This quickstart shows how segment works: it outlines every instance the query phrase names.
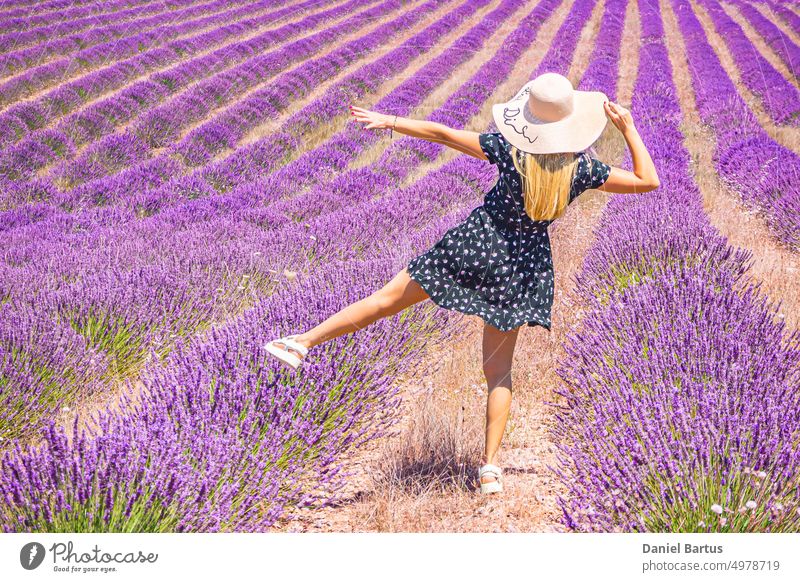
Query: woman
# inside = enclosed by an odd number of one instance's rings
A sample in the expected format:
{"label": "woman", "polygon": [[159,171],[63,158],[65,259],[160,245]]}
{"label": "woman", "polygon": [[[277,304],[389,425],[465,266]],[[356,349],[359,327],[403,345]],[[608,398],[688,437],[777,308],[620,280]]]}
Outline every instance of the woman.
{"label": "woman", "polygon": [[[522,324],[550,329],[550,313],[553,297],[553,269],[547,228],[581,192],[591,188],[618,193],[643,193],[659,187],[655,166],[633,123],[630,111],[608,100],[602,92],[576,91],[565,76],[547,72],[526,84],[509,102],[493,105],[493,117],[499,132],[483,133],[453,129],[437,123],[386,115],[351,106],[351,115],[368,129],[385,129],[445,145],[498,166],[500,177],[479,206],[460,224],[447,231],[431,249],[415,258],[379,291],[347,307],[310,330],[271,341],[265,349],[296,370],[311,347],[335,337],[355,331],[428,298],[441,307],[483,317],[483,368],[488,388],[484,461],[478,472],[482,493],[502,491],[501,470],[493,462],[506,426],[511,400],[511,365],[518,332]],[[583,152],[601,135],[609,118],[622,133],[632,154],[633,172],[607,165]]]}

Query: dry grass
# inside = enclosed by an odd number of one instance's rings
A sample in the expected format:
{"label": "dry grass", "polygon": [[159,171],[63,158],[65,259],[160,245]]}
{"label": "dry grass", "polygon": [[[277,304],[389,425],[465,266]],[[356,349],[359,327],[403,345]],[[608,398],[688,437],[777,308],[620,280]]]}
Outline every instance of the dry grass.
{"label": "dry grass", "polygon": [[[433,492],[443,493],[452,490],[474,491],[475,485],[473,468],[480,463],[483,445],[482,434],[478,429],[481,418],[475,414],[475,407],[454,395],[447,387],[435,386],[431,383],[426,390],[418,390],[417,399],[412,401],[409,425],[397,439],[384,441],[383,446],[371,472],[372,488],[377,491],[392,491],[417,496]],[[479,387],[474,384],[474,391],[480,395]]]}
{"label": "dry grass", "polygon": [[738,196],[722,183],[712,161],[715,139],[713,132],[701,122],[697,110],[689,70],[684,58],[685,50],[676,19],[669,3],[662,0],[662,8],[668,49],[683,116],[681,127],[685,139],[684,143],[691,155],[694,178],[701,191],[705,210],[711,222],[727,239],[730,244],[753,252],[753,265],[749,272],[750,277],[761,283],[763,291],[773,300],[783,301],[779,314],[791,329],[797,328],[800,321],[800,297],[797,292],[800,281],[800,257],[779,243],[756,212],[748,209],[738,200]]}

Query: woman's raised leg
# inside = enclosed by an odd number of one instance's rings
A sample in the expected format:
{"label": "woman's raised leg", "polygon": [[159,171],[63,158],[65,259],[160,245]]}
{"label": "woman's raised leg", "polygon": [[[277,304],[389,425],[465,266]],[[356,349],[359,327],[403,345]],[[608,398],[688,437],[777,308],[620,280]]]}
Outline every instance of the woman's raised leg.
{"label": "woman's raised leg", "polygon": [[[483,370],[487,381],[488,393],[487,401],[484,463],[493,464],[495,454],[499,448],[509,415],[511,403],[512,389],[511,371],[514,351],[518,335],[519,328],[503,332],[485,322],[483,336]],[[485,483],[495,480],[494,476],[484,475],[480,480]]]}
{"label": "woman's raised leg", "polygon": [[[383,287],[370,295],[344,308],[318,325],[294,338],[298,342],[308,348],[313,347],[330,339],[359,330],[380,319],[393,315],[414,304],[429,298],[427,294],[421,286],[409,276],[405,267]],[[279,342],[275,343],[283,348]]]}

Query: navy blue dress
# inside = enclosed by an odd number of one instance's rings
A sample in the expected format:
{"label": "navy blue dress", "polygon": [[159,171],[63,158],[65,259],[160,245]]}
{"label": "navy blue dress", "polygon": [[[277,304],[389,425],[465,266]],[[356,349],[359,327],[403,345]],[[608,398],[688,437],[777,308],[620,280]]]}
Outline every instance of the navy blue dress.
{"label": "navy blue dress", "polygon": [[[552,220],[533,221],[525,211],[521,178],[513,163],[510,145],[500,133],[480,133],[479,142],[488,160],[499,168],[499,177],[492,189],[485,194],[483,204],[474,209],[464,221],[447,231],[434,246],[408,263],[407,270],[411,278],[419,283],[437,305],[467,314],[478,315],[487,323],[502,331],[509,331],[526,323],[530,326],[540,325],[550,331],[554,284],[554,277],[550,243],[547,228]],[[598,187],[606,181],[610,172],[610,166],[582,152],[574,154],[580,158],[570,190],[570,203],[585,190]]]}

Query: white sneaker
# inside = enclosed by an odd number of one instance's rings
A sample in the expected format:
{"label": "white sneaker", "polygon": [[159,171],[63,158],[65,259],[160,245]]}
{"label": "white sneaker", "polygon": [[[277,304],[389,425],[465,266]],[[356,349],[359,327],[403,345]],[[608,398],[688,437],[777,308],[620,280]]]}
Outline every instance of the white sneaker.
{"label": "white sneaker", "polygon": [[500,468],[492,464],[486,464],[479,468],[479,480],[484,476],[492,476],[497,480],[486,483],[480,482],[480,489],[482,494],[501,492],[503,488],[502,485],[502,472]]}
{"label": "white sneaker", "polygon": [[[297,335],[291,335],[273,340],[263,346],[265,350],[295,370],[302,364],[303,358],[308,354],[308,348],[293,339]],[[300,354],[299,358],[296,354]]]}

